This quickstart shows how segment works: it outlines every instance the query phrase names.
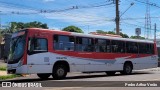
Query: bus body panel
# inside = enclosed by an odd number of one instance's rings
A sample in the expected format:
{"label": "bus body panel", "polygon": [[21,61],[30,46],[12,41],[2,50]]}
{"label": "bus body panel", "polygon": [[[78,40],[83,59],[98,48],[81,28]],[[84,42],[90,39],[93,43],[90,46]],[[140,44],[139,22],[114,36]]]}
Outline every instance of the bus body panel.
{"label": "bus body panel", "polygon": [[[63,57],[61,58],[67,57],[67,58],[63,60],[66,61],[69,63],[70,68],[70,72],[85,72],[102,71],[119,71],[123,70],[123,65],[125,61],[131,61],[133,64],[133,69],[135,70],[151,68],[155,68],[157,64],[156,57],[156,55],[146,57],[138,58],[129,59],[125,59],[126,57],[117,58],[114,60],[108,60],[100,59],[102,60],[96,59],[84,58],[72,57],[58,54],[52,53],[46,52],[48,53],[41,53],[36,55],[36,54],[28,56],[28,61],[26,66],[25,64],[25,67],[21,67],[22,68],[26,68],[26,73],[52,73],[53,66],[56,61],[61,61],[56,57]],[[46,58],[47,56],[48,60],[47,62]],[[17,73],[21,73],[19,72],[17,71]],[[21,71],[20,69],[19,71]],[[26,67],[27,66],[27,68]]]}
{"label": "bus body panel", "polygon": [[[153,42],[144,40],[137,40],[120,38],[110,37],[101,36],[91,35],[87,35],[75,33],[59,31],[49,30],[44,31],[46,30],[34,29],[28,29],[28,35],[27,33],[26,43],[25,52],[23,56],[19,62],[15,64],[8,64],[8,70],[15,69],[16,69],[16,73],[29,73],[27,74],[34,73],[52,73],[53,68],[54,64],[58,61],[65,61],[69,63],[70,71],[71,72],[85,72],[104,71],[121,71],[123,70],[123,66],[126,61],[128,61],[132,62],[134,71],[135,70],[151,68],[154,68],[158,66],[158,57],[156,53],[154,54],[143,54],[119,53],[112,53],[92,52],[87,52],[67,51],[59,51],[54,49],[53,39],[53,35],[57,34],[64,35],[83,37],[98,38],[100,38],[112,40],[118,40],[136,42],[149,43],[153,44]],[[48,41],[48,52],[42,53],[38,53],[30,55],[26,52],[28,52],[28,39],[29,37],[33,37],[46,38]]]}

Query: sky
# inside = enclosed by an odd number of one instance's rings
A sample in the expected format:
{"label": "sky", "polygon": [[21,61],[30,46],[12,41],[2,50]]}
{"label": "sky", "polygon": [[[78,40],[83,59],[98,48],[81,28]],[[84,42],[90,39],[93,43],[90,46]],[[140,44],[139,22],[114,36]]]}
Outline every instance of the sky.
{"label": "sky", "polygon": [[[11,22],[27,22],[38,21],[44,23],[46,23],[50,29],[62,30],[64,28],[70,25],[74,25],[82,29],[86,34],[90,32],[95,32],[96,30],[113,31],[115,30],[116,25],[114,20],[116,15],[115,12],[115,5],[112,0],[0,0],[0,22],[2,26],[10,25],[8,24]],[[130,36],[135,35],[135,28],[141,28],[141,36],[146,36],[145,23],[146,8],[146,4],[142,3],[141,2],[146,2],[146,0],[120,0],[119,4],[120,20],[120,26],[121,32],[129,35]],[[154,34],[154,25],[156,22],[157,26],[157,38],[160,38],[160,1],[158,0],[149,0],[149,3],[151,3],[154,5],[149,5],[150,7],[150,17],[152,17],[150,21],[151,21],[151,28],[149,38],[153,38]],[[131,6],[131,3],[135,4]]]}

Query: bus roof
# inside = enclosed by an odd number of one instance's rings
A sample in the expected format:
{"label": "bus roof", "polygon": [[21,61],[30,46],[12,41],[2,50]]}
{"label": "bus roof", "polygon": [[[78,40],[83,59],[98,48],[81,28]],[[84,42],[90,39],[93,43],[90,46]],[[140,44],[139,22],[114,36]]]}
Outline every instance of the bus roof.
{"label": "bus roof", "polygon": [[38,30],[51,33],[56,33],[54,32],[59,33],[61,33],[63,36],[65,34],[66,36],[66,34],[75,36],[84,37],[94,38],[105,39],[115,40],[124,41],[138,42],[147,43],[154,43],[154,41],[144,39],[144,40],[137,39],[123,38],[110,36],[96,35],[90,34],[86,34],[80,33],[70,32],[58,30],[45,29],[39,28],[26,28],[29,30]]}

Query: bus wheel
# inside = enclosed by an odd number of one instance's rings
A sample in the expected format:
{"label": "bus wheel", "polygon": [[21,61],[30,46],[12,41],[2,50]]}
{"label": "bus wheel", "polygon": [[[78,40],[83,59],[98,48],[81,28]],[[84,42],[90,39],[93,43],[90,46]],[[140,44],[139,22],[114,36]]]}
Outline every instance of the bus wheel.
{"label": "bus wheel", "polygon": [[37,76],[41,79],[48,79],[51,74],[37,74]]}
{"label": "bus wheel", "polygon": [[130,75],[132,72],[132,70],[133,68],[131,63],[125,63],[123,69],[123,71],[119,73],[126,75]]}
{"label": "bus wheel", "polygon": [[109,76],[114,76],[116,72],[112,71],[108,71],[105,73]]}
{"label": "bus wheel", "polygon": [[66,66],[62,64],[60,64],[56,65],[53,69],[53,73],[52,74],[53,78],[58,80],[59,79],[64,79],[65,78],[67,74],[67,70]]}

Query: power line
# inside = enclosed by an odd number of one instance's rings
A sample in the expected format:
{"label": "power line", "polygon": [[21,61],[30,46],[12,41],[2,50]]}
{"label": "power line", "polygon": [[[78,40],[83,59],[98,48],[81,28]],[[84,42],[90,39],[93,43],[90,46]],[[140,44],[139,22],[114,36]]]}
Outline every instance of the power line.
{"label": "power line", "polygon": [[[110,5],[114,4],[112,3],[114,2],[108,3],[99,4],[84,6],[82,6],[78,5],[80,6],[77,5],[69,7],[70,8],[55,10],[50,10],[36,9],[32,7],[22,5],[18,4],[11,3],[5,2],[0,1],[0,4],[3,4],[8,6],[9,5],[12,7],[18,7],[27,9],[37,11],[40,13],[49,13],[62,12],[73,10],[78,9],[94,8],[102,7]],[[22,14],[19,12],[11,12],[14,14]],[[26,13],[21,13],[24,14],[28,14]],[[37,14],[36,12],[35,14]]]}
{"label": "power line", "polygon": [[[125,22],[120,22],[122,23],[134,26],[144,28],[145,30],[145,27],[144,26],[136,25],[138,24],[133,24]],[[149,29],[151,30],[155,30],[156,29]],[[160,31],[160,30],[156,30],[158,31]]]}
{"label": "power line", "polygon": [[140,3],[147,4],[151,6],[155,6],[154,7],[160,8],[160,5],[159,7],[156,3],[146,2],[140,1],[138,0],[134,0]]}
{"label": "power line", "polygon": [[0,4],[7,6],[14,7],[18,7],[31,10],[38,11],[39,11],[39,9],[35,9],[35,8],[23,5],[12,3],[0,1]]}
{"label": "power line", "polygon": [[120,15],[120,19],[122,16],[122,15],[126,13],[131,7],[132,6],[134,5],[133,1],[128,8]]}
{"label": "power line", "polygon": [[[123,18],[120,20],[135,20],[146,19],[144,17],[141,17],[137,18]],[[151,17],[149,18],[155,19],[160,18],[160,16],[154,16],[156,17]]]}

